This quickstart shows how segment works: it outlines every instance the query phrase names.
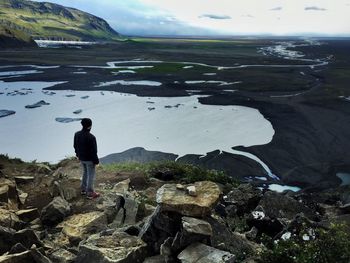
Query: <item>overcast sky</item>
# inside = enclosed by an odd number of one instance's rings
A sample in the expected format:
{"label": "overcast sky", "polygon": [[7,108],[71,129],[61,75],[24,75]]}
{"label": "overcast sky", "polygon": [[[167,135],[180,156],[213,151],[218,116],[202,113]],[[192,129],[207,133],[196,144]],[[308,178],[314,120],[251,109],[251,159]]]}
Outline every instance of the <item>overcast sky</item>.
{"label": "overcast sky", "polygon": [[103,18],[117,31],[126,35],[251,35],[262,34],[285,35],[333,35],[350,36],[350,0],[51,0],[47,1],[77,8]]}

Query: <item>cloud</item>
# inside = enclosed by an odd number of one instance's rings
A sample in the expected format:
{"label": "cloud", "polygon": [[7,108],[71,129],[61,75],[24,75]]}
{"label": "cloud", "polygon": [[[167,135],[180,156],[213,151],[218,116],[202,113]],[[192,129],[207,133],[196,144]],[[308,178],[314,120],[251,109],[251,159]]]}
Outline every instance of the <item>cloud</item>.
{"label": "cloud", "polygon": [[282,7],[277,7],[270,9],[270,11],[280,11],[284,8]]}
{"label": "cloud", "polygon": [[232,17],[227,15],[222,15],[208,14],[204,14],[198,17],[201,18],[207,18],[221,20],[228,19],[232,19]]}
{"label": "cloud", "polygon": [[310,7],[305,7],[304,10],[307,11],[326,11],[327,9],[315,6],[308,6]]}

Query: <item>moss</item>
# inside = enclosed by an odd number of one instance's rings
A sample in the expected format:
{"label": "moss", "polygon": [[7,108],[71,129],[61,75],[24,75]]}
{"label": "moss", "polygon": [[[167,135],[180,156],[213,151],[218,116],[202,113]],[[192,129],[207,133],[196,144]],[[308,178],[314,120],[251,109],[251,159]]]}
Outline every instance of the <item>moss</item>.
{"label": "moss", "polygon": [[159,162],[141,163],[133,162],[117,163],[104,165],[101,167],[107,171],[118,172],[139,172],[144,174],[149,177],[153,177],[160,173],[166,173],[170,175],[176,181],[187,183],[192,183],[198,181],[204,181],[206,180],[211,181],[225,185],[238,185],[238,182],[231,177],[227,175],[222,171],[210,170],[194,165],[171,161],[163,161]]}

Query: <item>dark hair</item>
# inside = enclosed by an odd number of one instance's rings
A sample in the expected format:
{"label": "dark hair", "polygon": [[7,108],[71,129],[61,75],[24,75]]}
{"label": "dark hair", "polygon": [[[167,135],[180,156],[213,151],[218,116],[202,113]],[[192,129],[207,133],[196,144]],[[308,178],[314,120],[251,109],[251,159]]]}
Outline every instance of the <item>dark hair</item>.
{"label": "dark hair", "polygon": [[86,129],[92,126],[92,120],[88,118],[83,118],[81,121],[81,125],[82,125],[84,129]]}

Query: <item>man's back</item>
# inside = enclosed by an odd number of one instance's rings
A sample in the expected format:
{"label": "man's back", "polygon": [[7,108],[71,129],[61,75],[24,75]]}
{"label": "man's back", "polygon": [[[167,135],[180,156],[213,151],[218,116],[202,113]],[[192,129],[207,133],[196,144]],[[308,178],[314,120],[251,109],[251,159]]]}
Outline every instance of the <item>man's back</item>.
{"label": "man's back", "polygon": [[99,162],[97,154],[97,145],[95,136],[91,134],[88,130],[83,129],[83,130],[76,132],[74,138],[74,146],[77,157],[82,161],[91,161],[95,164],[98,164]]}

